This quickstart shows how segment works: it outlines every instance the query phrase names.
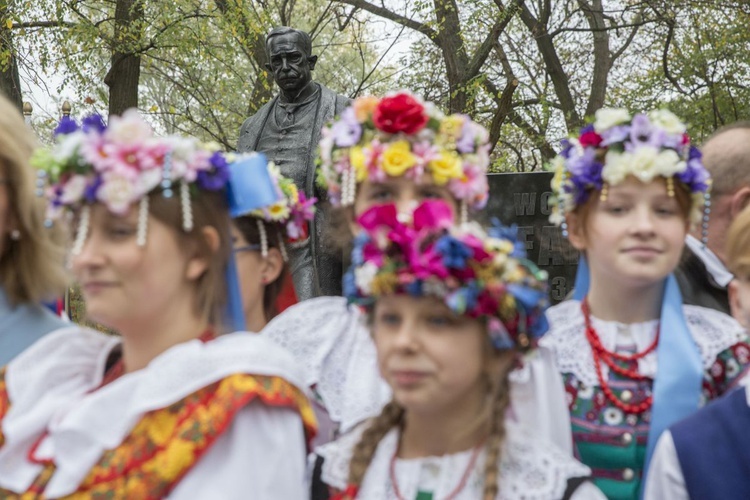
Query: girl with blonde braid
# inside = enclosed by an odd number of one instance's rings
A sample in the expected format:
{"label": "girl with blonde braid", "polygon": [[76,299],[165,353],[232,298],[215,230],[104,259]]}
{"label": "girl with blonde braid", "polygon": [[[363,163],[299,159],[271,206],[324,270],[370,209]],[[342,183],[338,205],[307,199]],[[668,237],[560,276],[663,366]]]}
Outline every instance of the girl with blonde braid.
{"label": "girl with blonde braid", "polygon": [[[330,127],[321,132],[319,182],[326,187],[329,200],[343,227],[342,241],[358,243],[362,229],[358,220],[369,208],[392,203],[398,212],[409,214],[416,204],[425,200],[441,200],[450,206],[454,215],[450,224],[465,222],[470,212],[484,208],[488,198],[489,135],[485,129],[465,115],[445,115],[436,106],[407,91],[400,91],[381,98],[363,97],[356,99]],[[314,390],[321,420],[332,424],[333,434],[320,433],[318,443],[326,442],[338,432],[346,432],[362,421],[378,414],[391,397],[391,389],[378,373],[375,348],[360,312],[341,297],[318,297],[295,305],[271,321],[261,333],[289,350],[303,368],[307,384]],[[518,420],[535,420],[538,432],[553,439],[558,446],[568,450],[572,447],[563,386],[550,352],[539,350],[528,356],[522,370],[513,370],[511,383],[514,396],[510,414]],[[555,413],[562,417],[555,420],[536,417]]]}
{"label": "girl with blonde braid", "polygon": [[441,201],[427,201],[414,210],[410,222],[390,204],[369,209],[358,220],[364,231],[352,252],[352,265],[343,282],[347,299],[361,306],[368,317],[380,371],[394,396],[380,414],[335,441],[319,448],[313,476],[313,498],[325,498],[328,492],[338,499],[521,499],[604,499],[603,495],[585,479],[591,471],[551,443],[534,435],[534,428],[523,422],[512,422],[506,416],[511,401],[509,374],[520,360],[519,354],[533,350],[547,328],[544,312],[547,302],[544,273],[520,256],[523,252],[498,226],[487,236],[477,225],[452,228],[452,209]]}

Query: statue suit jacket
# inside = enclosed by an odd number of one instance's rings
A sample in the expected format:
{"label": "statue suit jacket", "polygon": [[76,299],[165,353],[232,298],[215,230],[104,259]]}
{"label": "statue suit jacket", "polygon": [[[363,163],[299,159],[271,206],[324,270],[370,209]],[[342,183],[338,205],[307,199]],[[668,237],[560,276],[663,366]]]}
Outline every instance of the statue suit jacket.
{"label": "statue suit jacket", "polygon": [[[341,295],[341,282],[343,271],[341,252],[336,249],[325,233],[327,212],[321,205],[327,194],[316,185],[316,157],[321,128],[342,112],[352,102],[345,96],[339,95],[321,84],[317,84],[321,88],[315,113],[314,126],[309,143],[305,186],[299,186],[308,197],[318,197],[318,209],[310,227],[310,237],[306,246],[308,251],[312,253],[313,271],[312,296],[329,295]],[[278,99],[278,95],[261,107],[256,114],[246,119],[240,130],[238,152],[256,151],[261,137],[261,133]],[[273,160],[273,152],[266,152],[269,159]],[[309,295],[304,293],[298,295]]]}

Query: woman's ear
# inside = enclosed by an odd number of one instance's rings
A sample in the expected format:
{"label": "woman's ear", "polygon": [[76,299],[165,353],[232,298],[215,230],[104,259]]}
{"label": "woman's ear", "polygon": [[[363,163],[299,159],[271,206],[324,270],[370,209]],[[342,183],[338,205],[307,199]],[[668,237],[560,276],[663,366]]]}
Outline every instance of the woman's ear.
{"label": "woman's ear", "polygon": [[732,219],[738,216],[739,214],[745,207],[750,205],[750,186],[744,186],[738,190],[731,196],[730,207],[730,212]]}
{"label": "woman's ear", "polygon": [[221,244],[221,239],[218,230],[212,226],[206,226],[201,229],[202,235],[205,240],[210,253],[202,255],[197,244],[189,260],[186,271],[186,276],[188,280],[193,281],[198,279],[205,273],[209,266],[212,255],[216,253],[219,249]]}
{"label": "woman's ear", "polygon": [[277,279],[283,270],[284,262],[282,254],[278,248],[268,248],[268,255],[263,260],[261,270],[262,281],[264,285],[272,283]]}
{"label": "woman's ear", "polygon": [[573,213],[569,213],[566,217],[568,235],[568,239],[573,247],[580,251],[586,250],[586,241],[585,232],[583,228],[583,222],[579,214]]}

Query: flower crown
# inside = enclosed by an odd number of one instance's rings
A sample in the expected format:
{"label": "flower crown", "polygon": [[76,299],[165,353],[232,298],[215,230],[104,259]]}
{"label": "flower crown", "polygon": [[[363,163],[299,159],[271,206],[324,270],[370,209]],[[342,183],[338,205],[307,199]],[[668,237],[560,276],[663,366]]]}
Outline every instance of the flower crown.
{"label": "flower crown", "polygon": [[307,222],[314,218],[316,198],[307,199],[304,193],[299,191],[294,182],[281,174],[280,170],[273,162],[269,162],[267,167],[269,175],[280,200],[271,205],[251,211],[247,215],[253,216],[268,222],[275,222],[285,227],[287,237],[291,242],[305,237],[307,233]]}
{"label": "flower crown", "polygon": [[659,176],[667,178],[669,195],[674,193],[673,183],[675,178],[686,186],[692,195],[691,220],[697,223],[702,215],[700,209],[706,199],[710,182],[710,175],[702,164],[700,151],[690,143],[686,125],[676,116],[668,110],[656,110],[646,114],[636,114],[633,118],[627,110],[603,108],[596,112],[594,123],[583,128],[577,138],[562,140],[563,150],[553,161],[551,166],[555,173],[552,183],[554,199],[550,221],[558,226],[564,223],[565,215],[586,202],[592,191],[601,190],[607,185],[617,185],[630,175],[647,184]]}
{"label": "flower crown", "polygon": [[515,241],[515,229],[495,226],[486,233],[477,225],[453,226],[453,215],[449,206],[441,201],[426,201],[414,210],[412,222],[401,223],[394,204],[377,206],[360,215],[359,222],[364,231],[355,238],[351,267],[344,277],[344,294],[350,301],[371,309],[378,297],[395,294],[435,297],[443,301],[456,314],[485,320],[494,347],[501,349],[517,347],[524,349],[531,348],[548,329],[544,313],[548,304],[546,273],[524,258],[523,244]]}
{"label": "flower crown", "polygon": [[50,216],[57,219],[64,207],[71,208],[84,203],[102,202],[114,214],[124,214],[132,205],[154,189],[161,187],[168,198],[175,184],[190,184],[204,190],[215,191],[223,189],[229,179],[227,159],[217,148],[203,148],[195,139],[176,136],[155,137],[151,128],[135,110],[131,108],[120,117],[113,116],[108,127],[98,114],[83,119],[80,127],[71,117],[63,117],[55,132],[56,144],[50,149],[37,150],[33,159],[33,165],[40,170],[40,177],[47,177],[49,182]]}
{"label": "flower crown", "polygon": [[120,117],[112,116],[108,127],[99,115],[92,115],[82,120],[81,127],[70,117],[63,117],[55,131],[56,141],[52,149],[39,149],[32,159],[32,165],[38,168],[37,195],[47,195],[48,203],[47,217],[49,222],[60,217],[65,209],[83,208],[73,249],[74,254],[80,252],[88,230],[89,204],[100,201],[114,214],[125,214],[133,204],[139,202],[138,245],[145,246],[148,209],[148,194],[158,188],[166,198],[174,196],[177,188],[181,201],[184,231],[193,230],[193,222],[190,190],[220,191],[226,187],[229,177],[227,158],[216,148],[204,148],[194,139],[177,136],[155,137],[152,129],[135,110],[131,108]]}
{"label": "flower crown", "polygon": [[368,178],[374,181],[383,181],[388,176],[406,176],[417,181],[426,172],[431,174],[436,185],[447,185],[453,195],[473,209],[483,209],[488,199],[487,169],[489,165],[489,135],[486,129],[465,115],[457,114],[446,116],[430,103],[425,103],[409,92],[403,91],[379,99],[371,96],[356,99],[331,126],[321,130],[319,184],[328,191],[328,197],[332,204],[347,206],[353,204],[356,192],[356,185]]}

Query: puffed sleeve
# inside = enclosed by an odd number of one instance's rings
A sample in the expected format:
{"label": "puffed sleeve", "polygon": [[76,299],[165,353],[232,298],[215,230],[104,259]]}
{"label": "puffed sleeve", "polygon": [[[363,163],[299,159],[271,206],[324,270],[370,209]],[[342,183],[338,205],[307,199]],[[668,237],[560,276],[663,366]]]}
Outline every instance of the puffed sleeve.
{"label": "puffed sleeve", "polygon": [[522,367],[511,373],[511,406],[508,417],[513,421],[536,430],[537,435],[553,443],[559,448],[573,456],[573,443],[569,413],[563,381],[556,364],[553,352],[545,347],[541,346],[530,356],[525,358]]}
{"label": "puffed sleeve", "polygon": [[647,482],[644,491],[644,500],[658,500],[665,499],[676,500],[689,499],[674,442],[670,430],[665,430],[657,442],[648,472]]}
{"label": "puffed sleeve", "polygon": [[306,446],[301,417],[291,409],[269,407],[255,401],[239,411],[228,429],[180,482],[169,496],[169,500],[219,499],[226,500],[243,500],[250,498],[261,500],[302,499],[308,496],[306,481]]}

